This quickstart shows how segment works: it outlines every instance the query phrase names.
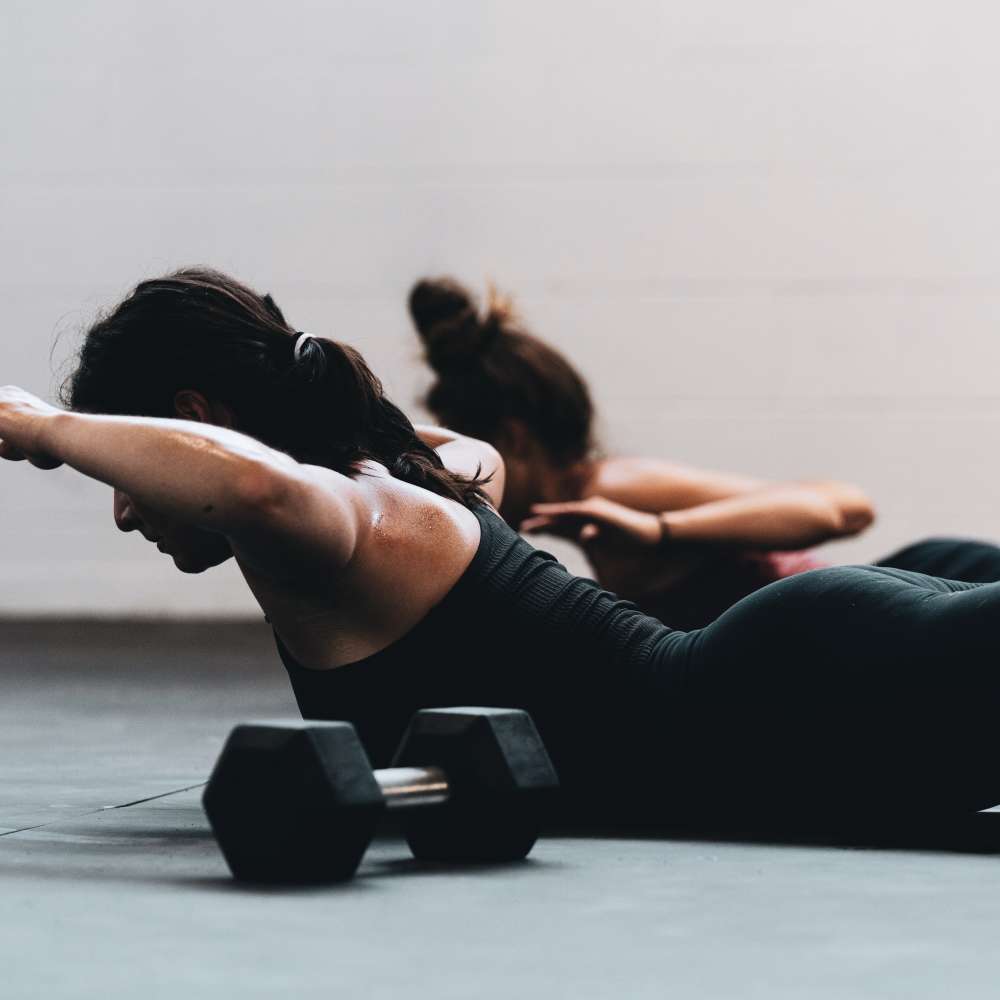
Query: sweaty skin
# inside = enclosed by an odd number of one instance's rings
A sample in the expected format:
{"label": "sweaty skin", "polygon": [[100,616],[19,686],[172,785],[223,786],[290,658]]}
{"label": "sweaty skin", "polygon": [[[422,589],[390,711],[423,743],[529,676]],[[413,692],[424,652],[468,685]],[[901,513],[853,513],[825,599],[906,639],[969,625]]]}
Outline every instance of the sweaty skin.
{"label": "sweaty skin", "polygon": [[[0,457],[51,469],[64,464],[115,488],[114,518],[122,531],[138,531],[186,572],[200,572],[233,556],[258,601],[284,643],[306,667],[325,670],[370,655],[407,633],[452,587],[473,558],[479,542],[479,524],[474,514],[462,505],[391,477],[383,465],[363,462],[352,476],[300,463],[232,429],[207,422],[217,408],[196,394],[185,393],[184,419],[104,416],[61,411],[15,386],[0,388]],[[498,455],[490,446],[442,431],[441,451],[448,447],[459,465],[473,461],[494,478],[486,491],[498,500],[502,474]]]}

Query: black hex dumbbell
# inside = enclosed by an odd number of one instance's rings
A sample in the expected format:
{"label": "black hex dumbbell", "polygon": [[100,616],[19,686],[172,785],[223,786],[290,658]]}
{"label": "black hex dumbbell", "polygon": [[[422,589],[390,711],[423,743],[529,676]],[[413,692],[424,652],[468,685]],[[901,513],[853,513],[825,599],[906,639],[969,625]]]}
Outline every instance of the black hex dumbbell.
{"label": "black hex dumbbell", "polygon": [[470,862],[515,860],[527,856],[537,839],[545,802],[558,785],[555,771],[530,716],[521,710],[482,708],[446,708],[421,711],[411,721],[390,768],[374,771],[353,726],[344,722],[260,722],[237,726],[229,736],[204,792],[203,806],[227,863],[236,879],[259,882],[326,882],[351,878],[373,836],[379,818],[386,807],[403,809],[403,828],[414,857],[429,860]]}

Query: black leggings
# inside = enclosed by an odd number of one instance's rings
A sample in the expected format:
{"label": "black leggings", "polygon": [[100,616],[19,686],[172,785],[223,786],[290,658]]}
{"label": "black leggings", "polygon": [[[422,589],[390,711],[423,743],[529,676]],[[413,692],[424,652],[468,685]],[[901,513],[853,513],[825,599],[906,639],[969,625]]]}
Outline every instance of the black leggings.
{"label": "black leggings", "polygon": [[[766,586],[734,605],[708,627],[687,634],[661,661],[662,704],[677,704],[679,711],[659,727],[661,753],[669,744],[675,800],[670,811],[702,811],[730,817],[754,812],[825,815],[899,813],[901,809],[948,811],[980,809],[1000,803],[1000,581],[1000,547],[938,538],[910,546],[876,566],[833,567],[800,574]],[[950,579],[914,572],[916,565],[949,575]],[[678,655],[687,665],[679,674]]]}
{"label": "black leggings", "polygon": [[946,579],[980,583],[1000,582],[1000,546],[975,540],[941,537],[925,539],[907,546],[874,564],[921,573]]}

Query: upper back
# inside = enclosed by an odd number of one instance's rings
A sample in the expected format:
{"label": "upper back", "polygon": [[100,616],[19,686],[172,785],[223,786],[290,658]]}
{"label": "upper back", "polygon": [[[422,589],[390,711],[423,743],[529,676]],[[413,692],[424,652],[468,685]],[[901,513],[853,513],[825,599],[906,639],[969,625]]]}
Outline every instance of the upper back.
{"label": "upper back", "polygon": [[485,506],[473,512],[481,527],[481,540],[469,565],[445,596],[407,632],[370,655],[329,670],[309,670],[278,633],[279,647],[304,717],[350,720],[357,726],[373,759],[386,760],[412,712],[433,705],[473,704],[526,707],[541,725],[572,729],[593,717],[593,711],[610,711],[618,700],[644,699],[644,664],[664,643],[685,642],[685,634],[674,632],[588,580],[573,576],[551,556],[534,548],[505,524],[495,512]]}

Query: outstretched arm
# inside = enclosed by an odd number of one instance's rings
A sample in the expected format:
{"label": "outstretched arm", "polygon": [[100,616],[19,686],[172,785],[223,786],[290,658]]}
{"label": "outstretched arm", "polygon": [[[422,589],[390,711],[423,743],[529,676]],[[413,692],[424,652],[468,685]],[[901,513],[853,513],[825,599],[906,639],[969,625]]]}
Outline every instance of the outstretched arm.
{"label": "outstretched arm", "polygon": [[347,478],[329,470],[304,465],[243,434],[219,426],[181,420],[84,414],[60,410],[15,387],[0,388],[0,457],[16,460],[24,458],[39,466],[51,468],[64,463],[123,492],[146,506],[191,524],[226,535],[259,561],[277,563],[279,547],[285,560],[294,562],[295,552],[312,553],[341,566],[351,559],[363,519]]}

